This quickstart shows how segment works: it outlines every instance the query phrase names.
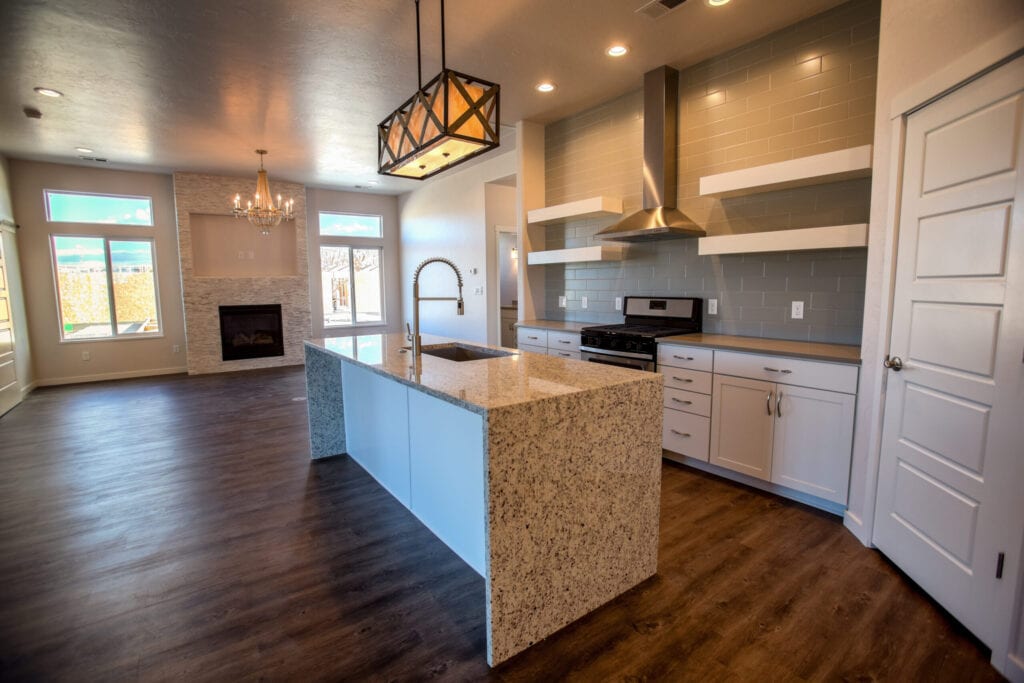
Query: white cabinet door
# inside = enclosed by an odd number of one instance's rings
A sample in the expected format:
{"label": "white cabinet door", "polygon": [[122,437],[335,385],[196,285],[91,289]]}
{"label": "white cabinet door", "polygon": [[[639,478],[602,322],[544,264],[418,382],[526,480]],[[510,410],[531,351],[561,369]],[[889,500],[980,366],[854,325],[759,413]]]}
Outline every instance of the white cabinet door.
{"label": "white cabinet door", "polygon": [[775,384],[768,382],[714,374],[710,463],[765,480],[771,479],[773,437]]}
{"label": "white cabinet door", "polygon": [[911,114],[907,119],[890,353],[902,359],[902,372],[888,372],[873,540],[885,554],[981,640],[993,649],[1006,647],[1024,526],[1024,371],[1021,342],[1024,337],[1024,150],[1021,139],[1021,112],[1024,107],[1024,58],[1019,58]]}
{"label": "white cabinet door", "polygon": [[845,505],[847,500],[855,405],[855,397],[848,394],[782,385],[777,385],[776,415],[771,479],[774,483]]}
{"label": "white cabinet door", "polygon": [[410,391],[403,385],[390,379],[386,379],[358,365],[342,362],[343,404],[347,451],[350,456],[405,506],[409,508],[410,496],[409,432],[407,395]]}
{"label": "white cabinet door", "polygon": [[482,416],[415,390],[409,390],[409,439],[411,455],[411,500],[410,509],[428,528],[483,577],[486,570],[485,550],[484,450],[485,432]]}

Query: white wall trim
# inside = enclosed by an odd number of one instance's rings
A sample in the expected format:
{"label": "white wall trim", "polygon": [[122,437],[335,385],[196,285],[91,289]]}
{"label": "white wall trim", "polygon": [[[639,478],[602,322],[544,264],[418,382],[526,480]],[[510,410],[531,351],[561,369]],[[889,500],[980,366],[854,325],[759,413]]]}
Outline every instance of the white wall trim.
{"label": "white wall trim", "polygon": [[33,381],[20,389],[21,393],[23,399],[30,393],[34,390],[39,386],[37,381]]}
{"label": "white wall trim", "polygon": [[33,383],[32,388],[104,381],[176,374],[187,374],[187,367],[178,367],[150,369],[76,376],[51,379],[39,379]]}
{"label": "white wall trim", "polygon": [[1006,664],[1001,673],[1012,683],[1024,683],[1024,662],[1015,655],[1011,654],[1006,657]]}
{"label": "white wall trim", "polygon": [[1010,27],[956,60],[942,66],[931,74],[900,93],[892,99],[889,118],[896,119],[933,99],[943,96],[946,92],[960,87],[1024,48],[1024,22],[1018,22]]}

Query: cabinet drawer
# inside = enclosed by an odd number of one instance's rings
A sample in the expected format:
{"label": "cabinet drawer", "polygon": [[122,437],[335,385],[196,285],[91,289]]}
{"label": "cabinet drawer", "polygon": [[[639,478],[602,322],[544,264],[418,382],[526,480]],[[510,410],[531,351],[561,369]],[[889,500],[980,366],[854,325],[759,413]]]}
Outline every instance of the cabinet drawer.
{"label": "cabinet drawer", "polygon": [[546,348],[548,344],[548,334],[547,330],[536,329],[532,328],[517,328],[517,341],[520,348],[524,345],[537,346]]}
{"label": "cabinet drawer", "polygon": [[704,417],[670,409],[665,409],[663,423],[663,449],[705,461],[709,459],[709,448],[710,418]]}
{"label": "cabinet drawer", "polygon": [[659,367],[659,372],[663,374],[665,387],[707,394],[711,393],[712,376],[710,373],[669,367]]}
{"label": "cabinet drawer", "polygon": [[858,367],[851,365],[796,359],[776,356],[717,351],[714,360],[714,373],[807,387],[854,394],[857,390]]}
{"label": "cabinet drawer", "polygon": [[547,344],[548,348],[563,351],[579,351],[581,338],[579,333],[557,332],[552,331],[548,333]]}
{"label": "cabinet drawer", "polygon": [[553,356],[577,360],[581,360],[580,352],[576,351],[557,349],[559,348],[551,348],[547,350],[548,355]]}
{"label": "cabinet drawer", "polygon": [[665,388],[663,395],[664,407],[689,413],[710,417],[711,413],[711,396],[693,392],[670,388]]}
{"label": "cabinet drawer", "polygon": [[692,347],[658,344],[658,365],[711,372],[713,368],[713,357],[714,351],[710,349]]}

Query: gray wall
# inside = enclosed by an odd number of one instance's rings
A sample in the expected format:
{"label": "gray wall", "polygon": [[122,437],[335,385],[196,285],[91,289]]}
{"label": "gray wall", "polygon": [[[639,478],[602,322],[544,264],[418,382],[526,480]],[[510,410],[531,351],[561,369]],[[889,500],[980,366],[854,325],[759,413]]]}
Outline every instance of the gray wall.
{"label": "gray wall", "polygon": [[[855,0],[837,8],[680,71],[678,206],[711,235],[744,233],[868,222],[871,180],[859,180],[721,200],[699,196],[699,177],[872,143],[880,8],[878,0]],[[719,299],[719,315],[705,317],[706,331],[780,338],[858,344],[861,338],[866,262],[866,249],[698,257],[696,239],[630,245],[625,262],[542,266],[547,293],[545,318],[609,322],[621,320],[612,303],[615,297],[632,294],[690,295]],[[641,206],[643,96],[639,90],[546,127],[545,160],[547,206],[600,194],[621,197],[627,214]],[[592,235],[613,221],[591,219],[547,228],[546,250],[593,244]],[[804,301],[805,319],[790,319],[790,301]],[[556,305],[561,293],[569,299],[565,310]],[[586,311],[579,304],[584,294],[590,302]]]}

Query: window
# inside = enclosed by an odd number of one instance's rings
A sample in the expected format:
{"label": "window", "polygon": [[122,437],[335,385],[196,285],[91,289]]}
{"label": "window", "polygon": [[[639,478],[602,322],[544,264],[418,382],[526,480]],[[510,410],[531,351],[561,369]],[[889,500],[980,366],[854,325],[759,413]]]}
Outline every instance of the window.
{"label": "window", "polygon": [[47,222],[91,223],[146,226],[153,226],[152,203],[151,197],[123,196],[44,190]]}
{"label": "window", "polygon": [[379,324],[383,322],[383,279],[381,275],[381,247],[361,248],[346,246],[321,245],[322,297],[325,327],[333,327],[363,324]]}
{"label": "window", "polygon": [[382,238],[382,216],[351,214],[320,211],[319,216],[320,236]]}
{"label": "window", "polygon": [[51,237],[58,298],[62,340],[109,338],[126,338],[161,334],[161,329],[156,283],[154,243],[152,239],[127,239],[87,236],[55,236]]}

